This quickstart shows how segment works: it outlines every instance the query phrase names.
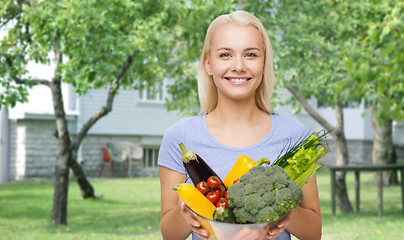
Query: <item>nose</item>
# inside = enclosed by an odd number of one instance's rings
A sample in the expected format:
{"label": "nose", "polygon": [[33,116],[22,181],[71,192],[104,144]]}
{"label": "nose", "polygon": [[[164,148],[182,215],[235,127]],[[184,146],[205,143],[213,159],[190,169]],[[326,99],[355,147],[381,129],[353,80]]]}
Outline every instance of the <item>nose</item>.
{"label": "nose", "polygon": [[233,58],[232,69],[230,69],[234,72],[245,72],[245,65],[243,59],[240,57],[235,57]]}

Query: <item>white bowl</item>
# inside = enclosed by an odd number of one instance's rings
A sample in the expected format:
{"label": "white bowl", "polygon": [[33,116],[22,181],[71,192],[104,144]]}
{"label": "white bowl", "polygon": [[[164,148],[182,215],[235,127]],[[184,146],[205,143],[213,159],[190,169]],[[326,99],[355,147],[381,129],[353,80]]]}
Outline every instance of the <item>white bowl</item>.
{"label": "white bowl", "polygon": [[[276,221],[266,222],[260,223],[238,224],[229,223],[212,220],[206,218],[201,216],[190,210],[194,214],[201,225],[204,229],[208,231],[210,239],[215,240],[234,240],[255,239],[262,240],[266,235],[269,229],[276,225]],[[285,216],[283,216],[279,219],[281,219]]]}

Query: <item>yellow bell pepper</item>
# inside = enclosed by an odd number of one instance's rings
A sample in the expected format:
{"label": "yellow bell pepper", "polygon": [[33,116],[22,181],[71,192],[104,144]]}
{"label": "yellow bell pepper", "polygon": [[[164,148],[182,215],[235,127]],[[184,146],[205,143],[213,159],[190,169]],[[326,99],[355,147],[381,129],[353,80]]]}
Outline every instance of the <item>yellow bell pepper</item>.
{"label": "yellow bell pepper", "polygon": [[240,155],[237,159],[236,163],[230,171],[225,178],[224,183],[224,184],[227,189],[233,184],[235,180],[240,179],[241,176],[245,174],[252,168],[256,166],[262,165],[263,163],[270,164],[270,162],[268,159],[264,158],[261,159],[256,162],[252,159],[245,155]]}

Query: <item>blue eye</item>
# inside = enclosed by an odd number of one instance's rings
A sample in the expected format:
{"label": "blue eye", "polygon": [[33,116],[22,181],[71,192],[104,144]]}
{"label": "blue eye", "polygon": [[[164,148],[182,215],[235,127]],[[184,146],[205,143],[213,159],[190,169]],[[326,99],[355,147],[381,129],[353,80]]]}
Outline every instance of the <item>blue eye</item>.
{"label": "blue eye", "polygon": [[228,53],[224,53],[220,54],[220,57],[230,57],[230,54]]}
{"label": "blue eye", "polygon": [[244,56],[249,57],[256,57],[258,56],[254,53],[248,53]]}

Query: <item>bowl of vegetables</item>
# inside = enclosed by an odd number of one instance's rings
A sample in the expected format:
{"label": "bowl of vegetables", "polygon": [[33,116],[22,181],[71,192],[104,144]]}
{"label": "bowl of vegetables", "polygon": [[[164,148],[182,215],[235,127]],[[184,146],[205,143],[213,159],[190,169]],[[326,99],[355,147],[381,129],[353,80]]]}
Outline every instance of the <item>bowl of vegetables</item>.
{"label": "bowl of vegetables", "polygon": [[269,166],[260,166],[264,163],[269,164],[268,159],[261,159],[256,162],[244,155],[239,156],[226,178],[222,181],[200,156],[186,149],[183,143],[179,144],[183,153],[182,160],[193,185],[186,183],[179,184],[174,187],[179,197],[195,215],[202,227],[208,231],[210,239],[260,239],[264,238],[269,229],[275,226],[278,221],[283,219],[290,211],[298,206],[303,199],[302,187],[322,164],[317,162],[327,151],[319,140],[327,134],[320,135],[315,133],[307,137],[291,148],[282,156]]}
{"label": "bowl of vegetables", "polygon": [[[226,199],[225,205],[219,201],[215,203],[201,191],[199,184],[195,187],[188,183],[179,184],[176,188],[180,197],[194,214],[204,229],[208,231],[210,239],[262,239],[266,234],[270,228],[275,226],[277,221],[282,219],[285,215],[299,204],[303,198],[303,194],[299,185],[288,177],[285,171],[280,166],[271,166],[269,167],[257,166],[251,169],[227,189],[222,198]],[[216,191],[216,189],[211,188],[207,191]]]}

